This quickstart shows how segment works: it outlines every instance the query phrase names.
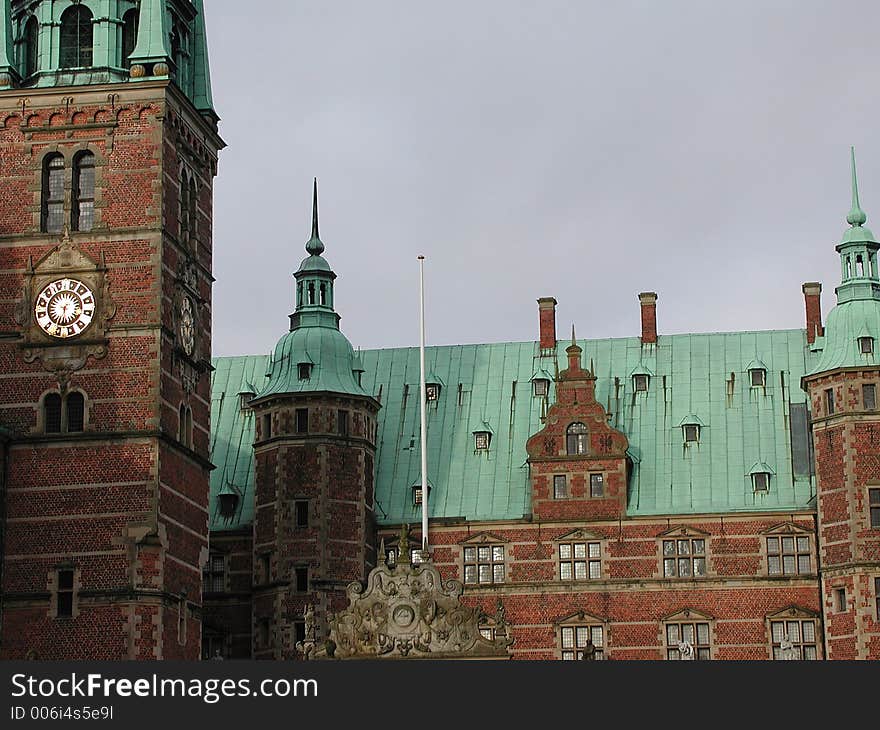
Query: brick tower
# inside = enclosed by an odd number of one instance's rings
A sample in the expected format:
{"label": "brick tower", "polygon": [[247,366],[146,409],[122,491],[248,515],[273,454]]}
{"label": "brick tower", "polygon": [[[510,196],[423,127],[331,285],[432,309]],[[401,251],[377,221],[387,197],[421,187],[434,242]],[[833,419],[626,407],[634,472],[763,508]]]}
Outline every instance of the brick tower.
{"label": "brick tower", "polygon": [[290,331],[279,340],[270,362],[267,385],[250,402],[255,421],[253,628],[253,658],[284,659],[296,657],[295,644],[305,638],[307,606],[312,606],[315,618],[308,626],[325,627],[327,615],[348,605],[345,588],[351,581],[363,581],[375,562],[374,481],[376,417],[380,404],[360,386],[362,367],[348,340],[339,330],[339,316],[334,309],[334,273],[321,254],[325,250],[318,231],[317,186],[315,182],[312,235],[306,246],[307,255],[296,273],[296,309],[290,316]]}
{"label": "brick tower", "polygon": [[1,478],[2,590],[0,657],[58,659],[196,659],[200,653],[201,573],[207,557],[211,327],[212,188],[221,141],[212,104],[202,0],[80,0],[76,2],[0,0],[0,158],[5,190],[0,199],[0,364],[0,423],[6,467]]}
{"label": "brick tower", "polygon": [[821,351],[814,367],[802,380],[811,404],[817,480],[821,595],[826,637],[826,656],[830,659],[880,659],[880,624],[877,619],[880,593],[880,415],[877,410],[877,390],[880,385],[880,360],[877,349],[880,336],[880,282],[877,255],[880,245],[865,225],[866,215],[859,206],[854,157],[852,169],[853,203],[846,220],[851,226],[836,249],[841,255],[842,281],[836,290],[838,304],[830,312],[823,336],[814,337],[813,348]]}

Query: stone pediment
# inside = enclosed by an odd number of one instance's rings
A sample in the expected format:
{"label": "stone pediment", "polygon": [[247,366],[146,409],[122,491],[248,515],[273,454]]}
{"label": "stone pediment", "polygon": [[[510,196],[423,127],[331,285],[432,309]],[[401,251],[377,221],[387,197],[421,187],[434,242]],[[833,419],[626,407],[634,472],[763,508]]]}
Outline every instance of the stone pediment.
{"label": "stone pediment", "polygon": [[[359,582],[351,583],[347,589],[350,607],[329,617],[330,634],[328,642],[314,657],[347,659],[360,658],[509,658],[509,646],[514,642],[501,608],[494,619],[481,611],[461,604],[462,584],[456,580],[443,581],[437,568],[429,562],[416,565],[402,562],[390,567],[383,563],[371,571],[365,588]],[[494,640],[486,639],[479,629],[484,626],[493,628]]]}

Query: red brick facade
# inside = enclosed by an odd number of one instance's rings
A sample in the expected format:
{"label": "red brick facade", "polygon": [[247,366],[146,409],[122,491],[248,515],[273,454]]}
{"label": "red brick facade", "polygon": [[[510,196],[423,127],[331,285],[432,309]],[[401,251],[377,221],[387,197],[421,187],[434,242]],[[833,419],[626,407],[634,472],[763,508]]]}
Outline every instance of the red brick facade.
{"label": "red brick facade", "polygon": [[[7,658],[198,658],[201,641],[201,571],[207,557],[207,508],[209,461],[212,187],[221,140],[183,95],[165,81],[31,90],[0,93],[0,155],[5,191],[0,207],[0,367],[8,376],[0,387],[1,422],[10,433],[3,556],[0,656]],[[79,336],[58,341],[36,328],[33,315],[36,286],[64,276],[98,285],[94,292],[100,317]],[[44,233],[46,156],[60,154],[64,162],[63,218],[71,229],[73,169],[78,153],[91,152],[95,161],[94,223],[89,230]],[[66,401],[75,392],[85,401],[82,427],[63,421],[60,430],[48,424],[47,395]],[[179,319],[184,297],[194,312],[196,336],[192,349],[181,342]],[[188,226],[181,225],[180,180],[192,180],[197,200],[186,212]],[[64,594],[72,580],[72,607]]]}

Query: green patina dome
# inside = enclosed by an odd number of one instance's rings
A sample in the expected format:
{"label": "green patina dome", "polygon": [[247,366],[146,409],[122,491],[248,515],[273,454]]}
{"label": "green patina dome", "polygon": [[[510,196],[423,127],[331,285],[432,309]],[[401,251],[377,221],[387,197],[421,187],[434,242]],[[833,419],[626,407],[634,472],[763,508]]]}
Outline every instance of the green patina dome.
{"label": "green patina dome", "polygon": [[[324,326],[302,326],[284,335],[276,345],[269,369],[269,379],[267,385],[257,397],[262,398],[267,396],[291,393],[328,392],[371,397],[359,384],[355,372],[358,365],[357,357],[347,338],[337,329]],[[300,379],[300,364],[310,365],[308,379]]]}
{"label": "green patina dome", "polygon": [[275,348],[267,373],[268,383],[256,396],[255,400],[274,395],[315,392],[326,392],[367,397],[372,397],[358,384],[363,366],[348,340],[338,328],[339,317],[334,308],[334,282],[336,275],[322,256],[325,247],[319,236],[318,225],[317,184],[315,180],[313,207],[312,236],[306,244],[306,250],[310,255],[303,259],[294,276],[296,280],[296,310],[290,317],[290,331],[281,338]]}
{"label": "green patina dome", "polygon": [[[876,344],[880,336],[880,301],[873,299],[859,299],[836,305],[828,315],[822,353],[816,364],[807,375],[810,375],[845,367],[876,366],[879,362]],[[875,345],[872,353],[862,353],[859,342],[862,337],[874,337]]]}

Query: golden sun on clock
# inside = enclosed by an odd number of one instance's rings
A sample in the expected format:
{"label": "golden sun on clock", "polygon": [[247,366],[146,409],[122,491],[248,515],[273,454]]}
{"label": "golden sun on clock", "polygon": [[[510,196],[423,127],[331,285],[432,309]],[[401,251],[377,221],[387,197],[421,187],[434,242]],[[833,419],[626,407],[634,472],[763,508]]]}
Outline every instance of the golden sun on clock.
{"label": "golden sun on clock", "polygon": [[87,329],[94,317],[96,304],[94,295],[87,285],[73,278],[63,278],[50,283],[43,288],[37,297],[34,309],[35,318],[41,329],[51,336],[62,339],[77,336]]}

